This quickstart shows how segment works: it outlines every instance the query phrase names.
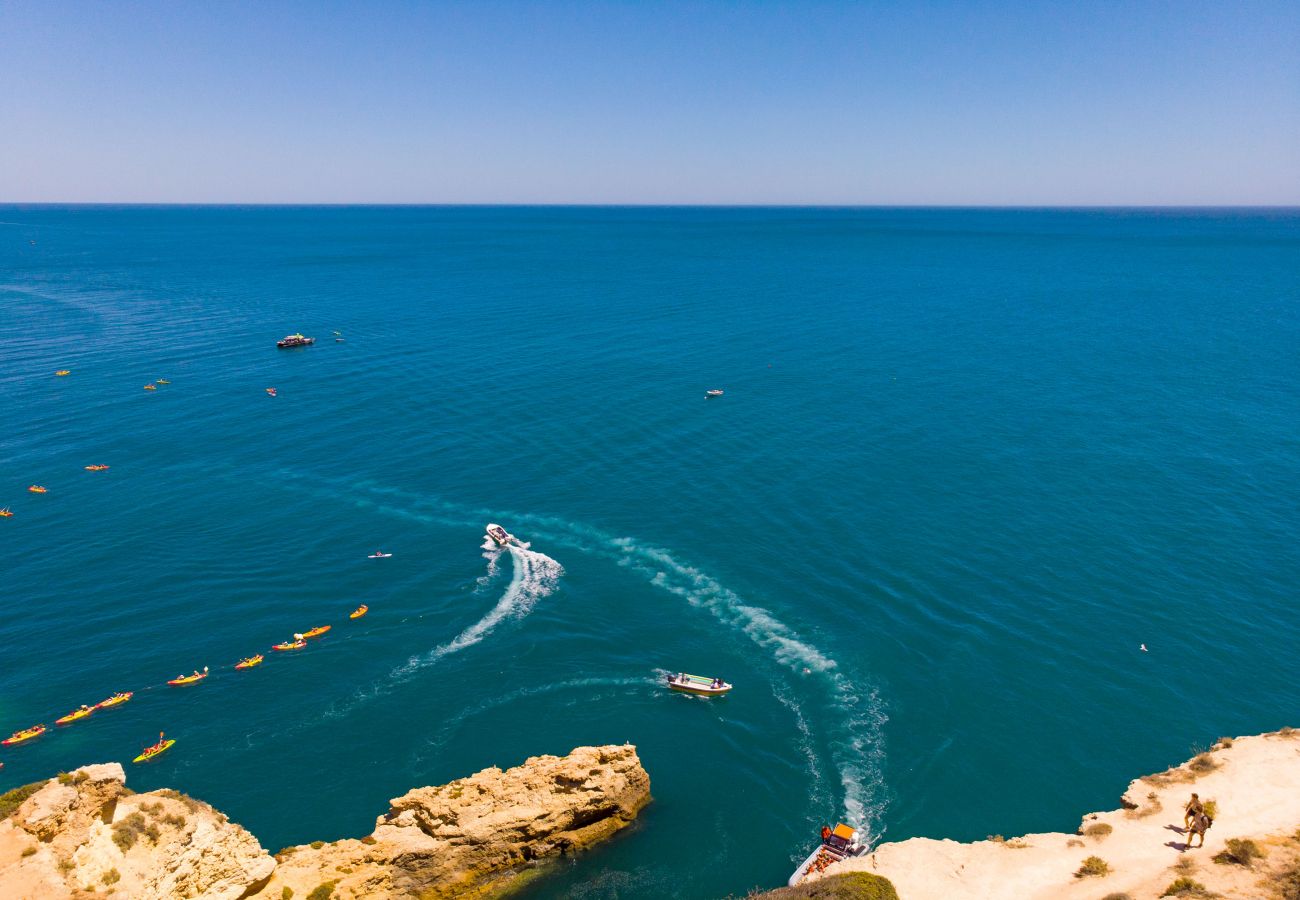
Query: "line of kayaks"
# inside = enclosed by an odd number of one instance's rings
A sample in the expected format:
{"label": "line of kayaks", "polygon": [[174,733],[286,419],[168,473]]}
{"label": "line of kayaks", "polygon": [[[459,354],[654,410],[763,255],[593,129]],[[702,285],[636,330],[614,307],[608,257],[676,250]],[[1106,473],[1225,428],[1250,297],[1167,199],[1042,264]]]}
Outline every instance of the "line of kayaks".
{"label": "line of kayaks", "polygon": [[[110,708],[126,703],[134,696],[134,692],[119,692],[95,705],[84,705],[66,715],[54,720],[58,727],[72,724],[90,716],[98,710]],[[300,635],[294,635],[294,640],[274,645],[273,649],[279,651],[296,650],[306,647],[308,639],[320,637],[332,630],[332,625],[315,626]],[[49,730],[43,723],[13,733],[9,738],[0,741],[0,746],[15,746],[38,738]],[[199,683],[209,677],[211,671],[205,666],[202,671],[195,670],[191,675],[182,675],[167,681],[168,686],[182,687]],[[145,762],[170,748],[175,740],[162,740],[161,735],[159,743],[145,749],[133,762]],[[265,658],[261,653],[240,660],[234,665],[234,669],[248,669],[262,664]],[[368,605],[362,604],[349,615],[349,619],[359,619],[369,611]]]}

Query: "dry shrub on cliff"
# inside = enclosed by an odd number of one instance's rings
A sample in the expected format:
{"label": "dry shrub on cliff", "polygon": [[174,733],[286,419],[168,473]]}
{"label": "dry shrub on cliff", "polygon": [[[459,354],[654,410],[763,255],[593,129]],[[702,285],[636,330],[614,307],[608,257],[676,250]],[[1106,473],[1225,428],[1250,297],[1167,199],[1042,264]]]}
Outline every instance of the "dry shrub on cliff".
{"label": "dry shrub on cliff", "polygon": [[1163,807],[1159,799],[1158,793],[1150,792],[1147,796],[1147,805],[1131,809],[1127,809],[1125,813],[1126,818],[1135,819],[1143,818],[1154,815],[1162,811]]}
{"label": "dry shrub on cliff", "polygon": [[13,789],[0,795],[0,821],[7,819],[29,797],[46,785],[48,781],[39,781]]}
{"label": "dry shrub on cliff", "polygon": [[1097,838],[1103,838],[1109,835],[1113,830],[1113,826],[1107,823],[1095,823],[1087,827],[1083,833],[1087,836]]}
{"label": "dry shrub on cliff", "polygon": [[1220,764],[1207,752],[1202,752],[1192,759],[1188,765],[1191,771],[1199,775],[1206,774],[1218,768]]}
{"label": "dry shrub on cliff", "polygon": [[333,895],[334,889],[337,883],[336,881],[328,881],[319,885],[308,894],[307,900],[330,900]]}
{"label": "dry shrub on cliff", "polygon": [[1234,743],[1234,739],[1230,737],[1225,736],[1218,739],[1212,749],[1224,749],[1231,748]]}
{"label": "dry shrub on cliff", "polygon": [[291,900],[294,894],[292,888],[286,886],[282,889],[281,896],[281,900]]}
{"label": "dry shrub on cliff", "polygon": [[1130,894],[1123,892],[1111,892],[1100,899],[1103,900],[1134,900]]}
{"label": "dry shrub on cliff", "polygon": [[103,874],[101,880],[104,885],[111,885],[116,883],[121,880],[121,875],[116,868],[112,868]]}
{"label": "dry shrub on cliff", "polygon": [[1170,884],[1160,896],[1165,897],[1178,897],[1207,898],[1217,896],[1209,891],[1203,884],[1188,877],[1180,877]]}
{"label": "dry shrub on cliff", "polygon": [[1255,860],[1264,858],[1267,854],[1252,839],[1229,838],[1226,842],[1225,850],[1214,856],[1213,861],[1220,864],[1233,864],[1250,868]]}
{"label": "dry shrub on cliff", "polygon": [[1300,900],[1300,861],[1297,861],[1268,879],[1268,883],[1280,900]]}
{"label": "dry shrub on cliff", "polygon": [[892,883],[884,877],[864,872],[852,872],[821,879],[817,881],[763,893],[757,892],[749,894],[751,898],[762,898],[766,900],[900,900]]}
{"label": "dry shrub on cliff", "polygon": [[22,857],[27,857],[33,855],[35,855],[38,851],[36,847],[29,846],[29,847],[24,848],[21,854]]}
{"label": "dry shrub on cliff", "polygon": [[1099,857],[1094,855],[1086,858],[1078,870],[1074,873],[1074,877],[1078,878],[1106,876],[1111,870],[1109,864]]}
{"label": "dry shrub on cliff", "polygon": [[134,812],[113,825],[112,839],[122,852],[126,854],[142,834],[148,837],[155,842],[161,834],[156,826],[148,822],[140,812]]}
{"label": "dry shrub on cliff", "polygon": [[176,800],[184,804],[189,812],[197,813],[206,805],[201,803],[193,798],[172,789],[164,788],[154,792],[159,796],[165,797]]}

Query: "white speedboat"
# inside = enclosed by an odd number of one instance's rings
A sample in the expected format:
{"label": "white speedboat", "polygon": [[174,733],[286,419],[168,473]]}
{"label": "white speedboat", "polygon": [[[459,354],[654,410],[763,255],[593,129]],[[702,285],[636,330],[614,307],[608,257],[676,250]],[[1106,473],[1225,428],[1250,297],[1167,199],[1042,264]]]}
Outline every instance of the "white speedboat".
{"label": "white speedboat", "polygon": [[504,547],[515,541],[515,538],[511,535],[500,525],[489,523],[486,528],[486,536],[490,539],[495,542],[498,547]]}
{"label": "white speedboat", "polygon": [[719,389],[712,389],[706,391],[706,398],[713,398],[723,396],[724,391]]}
{"label": "white speedboat", "polygon": [[803,862],[793,873],[788,882],[788,886],[796,886],[810,873],[821,872],[828,866],[846,858],[865,855],[869,848],[865,843],[860,842],[858,832],[848,825],[839,822],[834,829],[824,828],[822,842]]}

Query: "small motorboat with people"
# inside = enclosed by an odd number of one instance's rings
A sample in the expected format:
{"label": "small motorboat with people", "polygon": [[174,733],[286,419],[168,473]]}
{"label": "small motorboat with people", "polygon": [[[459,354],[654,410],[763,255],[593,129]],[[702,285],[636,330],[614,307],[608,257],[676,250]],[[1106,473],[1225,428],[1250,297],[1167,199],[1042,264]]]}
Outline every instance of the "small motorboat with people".
{"label": "small motorboat with people", "polygon": [[869,846],[860,840],[858,833],[851,826],[838,822],[834,829],[823,825],[821,832],[822,843],[802,862],[789,879],[788,885],[792,887],[798,885],[809,873],[819,873],[831,864],[850,857],[860,856],[868,852]]}
{"label": "small motorboat with people", "polygon": [[720,397],[724,395],[724,391],[720,389],[712,389],[705,392],[706,398],[713,398]]}
{"label": "small motorboat with people", "polygon": [[368,611],[368,606],[364,604],[360,606],[349,615],[349,619],[357,619],[365,616]]}
{"label": "small motorboat with people", "polygon": [[176,743],[175,739],[165,739],[164,733],[160,731],[159,741],[155,744],[143,749],[139,756],[134,758],[133,763],[139,763],[148,762],[172,747]]}
{"label": "small motorboat with people", "polygon": [[373,559],[377,559],[388,558],[392,557],[393,553],[386,553],[378,550],[374,553],[369,555],[368,558]]}
{"label": "small motorboat with people", "polygon": [[186,676],[184,675],[168,681],[167,684],[173,686],[185,686],[194,684],[208,677],[209,673],[208,667],[206,665],[201,673],[197,669],[190,675]]}
{"label": "small motorboat with people", "polygon": [[494,542],[499,547],[505,547],[511,543],[516,542],[516,538],[510,534],[501,526],[490,522],[486,527],[486,536]]}
{"label": "small motorboat with people", "polygon": [[332,627],[331,625],[326,625],[324,626],[317,626],[303,633],[303,638],[306,639],[316,638],[330,631]]}
{"label": "small motorboat with people", "polygon": [[7,746],[17,745],[36,738],[45,733],[47,729],[44,724],[39,724],[29,728],[15,732],[8,738],[0,741],[0,745]]}
{"label": "small motorboat with people", "polygon": [[731,691],[734,686],[717,677],[711,678],[683,673],[667,675],[667,684],[670,689],[681,692],[709,696],[717,696],[724,695]]}
{"label": "small motorboat with people", "polygon": [[285,651],[298,650],[307,646],[306,640],[299,636],[295,636],[295,640],[285,642],[273,645],[272,649],[276,651]]}
{"label": "small motorboat with people", "polygon": [[314,344],[314,338],[305,336],[300,333],[296,333],[288,335],[277,342],[277,347],[283,349],[309,346]]}
{"label": "small motorboat with people", "polygon": [[39,485],[32,485],[28,487],[28,491],[32,493],[43,494],[48,492],[48,489],[46,487]]}
{"label": "small motorboat with people", "polygon": [[264,659],[263,655],[259,654],[242,660],[233,667],[237,669],[246,669],[254,667],[261,664]]}
{"label": "small motorboat with people", "polygon": [[97,704],[97,707],[103,709],[115,707],[130,700],[133,696],[133,692],[120,692]]}
{"label": "small motorboat with people", "polygon": [[83,704],[80,708],[60,718],[55,720],[55,724],[59,726],[69,725],[94,713],[98,707],[85,705]]}

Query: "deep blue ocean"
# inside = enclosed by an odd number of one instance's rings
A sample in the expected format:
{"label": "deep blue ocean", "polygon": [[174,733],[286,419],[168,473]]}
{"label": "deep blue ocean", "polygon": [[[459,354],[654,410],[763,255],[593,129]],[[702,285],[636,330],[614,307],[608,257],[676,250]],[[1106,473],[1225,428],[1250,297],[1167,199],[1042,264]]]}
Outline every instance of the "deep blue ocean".
{"label": "deep blue ocean", "polygon": [[[634,828],[535,887],[531,897],[716,898],[783,883],[825,823],[845,818],[883,840],[1073,829],[1084,812],[1114,807],[1129,779],[1179,761],[1216,738],[1300,724],[1300,212],[1289,210],[1065,210],[561,208],[10,207],[0,207],[0,503],[15,514],[0,521],[0,732],[44,721],[52,731],[31,744],[0,750],[0,790],[90,762],[125,761],[132,788],[176,787],[217,805],[268,847],[368,833],[390,799],[410,789],[590,743],[634,743],[651,775],[655,801]],[[721,701],[670,695],[659,680],[676,670],[723,676],[737,687]],[[55,717],[127,689],[132,702],[56,731]],[[485,523],[500,522],[530,547],[498,555],[482,546]],[[334,630],[298,654],[270,654],[270,644],[322,623]],[[162,729],[178,744],[154,765],[128,763]],[[310,349],[277,351],[275,340],[297,330],[318,338]],[[207,664],[212,677],[187,690],[163,682]],[[237,673],[230,664],[259,651],[263,666]]]}

